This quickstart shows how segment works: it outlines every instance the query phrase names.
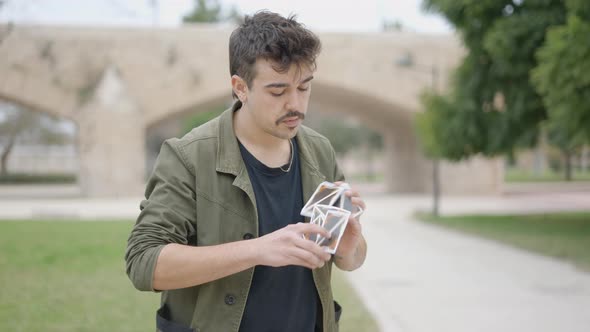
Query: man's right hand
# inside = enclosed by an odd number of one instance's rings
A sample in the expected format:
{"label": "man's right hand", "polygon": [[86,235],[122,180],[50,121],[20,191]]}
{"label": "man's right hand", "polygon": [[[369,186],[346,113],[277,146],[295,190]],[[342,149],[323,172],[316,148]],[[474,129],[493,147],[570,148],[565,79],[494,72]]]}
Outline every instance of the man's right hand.
{"label": "man's right hand", "polygon": [[318,244],[303,237],[304,234],[308,235],[314,233],[318,234],[324,237],[329,237],[330,235],[326,229],[316,224],[304,223],[298,223],[289,225],[283,228],[251,241],[257,241],[257,250],[259,250],[259,261],[261,265],[277,267],[289,265],[296,265],[306,267],[310,269],[321,268],[332,256],[323,250]]}
{"label": "man's right hand", "polygon": [[317,233],[324,237],[329,236],[329,232],[319,225],[306,223],[299,223],[287,226],[274,232],[255,239],[238,241],[209,246],[191,246],[172,243],[167,245],[160,251],[153,276],[152,289],[163,290],[176,289],[190,287],[202,284],[234,274],[257,265],[264,265],[276,267],[290,265],[296,265],[313,269],[321,267],[332,257],[314,242],[304,238],[303,234]]}

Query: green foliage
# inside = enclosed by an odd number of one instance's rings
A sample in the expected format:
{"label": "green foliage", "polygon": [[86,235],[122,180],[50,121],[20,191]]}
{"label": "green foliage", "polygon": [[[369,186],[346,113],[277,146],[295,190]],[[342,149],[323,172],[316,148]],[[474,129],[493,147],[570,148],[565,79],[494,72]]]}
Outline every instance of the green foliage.
{"label": "green foliage", "polygon": [[446,155],[442,150],[450,148],[451,144],[446,145],[440,144],[441,140],[449,131],[447,130],[435,130],[435,128],[445,129],[449,129],[449,126],[445,126],[444,117],[448,110],[449,110],[447,102],[443,96],[427,93],[422,96],[422,101],[425,106],[425,111],[417,115],[416,120],[416,128],[423,149],[428,157],[433,158],[438,158]]}
{"label": "green foliage", "polygon": [[0,141],[0,175],[4,176],[7,175],[7,163],[14,146],[20,142],[43,144],[44,145],[57,145],[66,143],[71,141],[72,137],[61,129],[59,123],[58,119],[36,112],[26,110],[11,104],[0,103]]}
{"label": "green foliage", "polygon": [[214,118],[218,116],[226,109],[223,105],[212,110],[200,112],[193,114],[186,119],[182,121],[183,129],[183,135],[189,132],[193,129],[198,127]]}
{"label": "green foliage", "polygon": [[183,23],[189,23],[193,22],[198,23],[212,23],[228,21],[240,24],[243,20],[243,15],[240,13],[235,5],[230,8],[229,12],[226,16],[222,15],[222,6],[220,5],[218,0],[194,0],[194,9],[188,14],[183,17]]}
{"label": "green foliage", "polygon": [[366,127],[362,126],[358,129],[361,131],[361,136],[364,137],[364,140],[370,149],[373,150],[377,151],[382,150],[384,146],[383,143],[383,139],[382,135]]}
{"label": "green foliage", "polygon": [[568,18],[566,25],[553,27],[548,32],[547,43],[537,51],[537,55],[540,65],[532,72],[531,79],[542,96],[549,113],[550,125],[554,132],[562,133],[558,137],[559,146],[576,147],[586,142],[590,142],[590,74],[590,21],[584,21],[574,14]]}
{"label": "green foliage", "polygon": [[191,22],[208,23],[221,22],[221,6],[217,0],[194,0],[195,6],[193,10],[188,14],[183,17],[183,22],[187,23]]}
{"label": "green foliage", "polygon": [[569,11],[570,14],[573,15],[577,16],[584,20],[590,20],[590,2],[586,0],[566,0],[566,6]]}
{"label": "green foliage", "polygon": [[30,111],[13,105],[0,103],[0,119],[4,118],[0,123],[0,145],[14,137],[27,141],[52,145],[64,144],[72,139],[69,135],[62,130],[59,125],[60,120],[56,118],[49,116],[39,112]]}
{"label": "green foliage", "polygon": [[478,153],[493,155],[494,151],[490,151],[494,146],[494,140],[501,142],[502,138],[497,136],[490,128],[490,124],[498,121],[498,114],[494,112],[482,112],[470,99],[453,96],[444,96],[425,92],[422,97],[422,103],[426,111],[417,115],[416,122],[416,128],[425,152],[430,158],[444,158],[449,160],[458,161]]}
{"label": "green foliage", "polygon": [[[516,147],[530,147],[536,144],[540,126],[547,120],[550,108],[549,121],[556,120],[554,106],[547,103],[547,97],[531,81],[531,71],[546,59],[535,54],[545,44],[546,32],[566,22],[567,10],[588,13],[588,2],[583,0],[534,0],[519,1],[505,0],[425,0],[425,9],[443,14],[455,27],[469,52],[455,72],[450,94],[439,100],[424,97],[423,102],[427,113],[441,113],[425,115],[418,121],[422,139],[428,154],[455,160],[481,153],[485,155],[510,154]],[[576,128],[553,124],[549,125],[554,137],[570,136],[581,131],[580,127],[590,128],[579,113]],[[585,64],[589,58],[585,52],[571,50],[579,57],[571,59],[577,64],[567,70],[569,75],[583,76],[589,71]],[[571,84],[583,88],[576,91],[576,98],[559,93],[557,88],[552,90],[558,100],[569,99],[571,103],[588,98],[588,90],[579,80]],[[575,41],[581,45],[589,45],[587,39]],[[572,113],[574,108],[570,107],[563,113]],[[580,30],[578,36],[589,35]],[[560,108],[565,108],[564,103],[560,103]],[[497,102],[500,96],[503,103]],[[434,131],[428,135],[427,130]]]}
{"label": "green foliage", "polygon": [[333,120],[335,121],[325,120],[327,121],[322,121],[317,130],[329,139],[335,151],[340,154],[345,154],[351,150],[360,146],[361,142],[360,134],[357,128],[342,121]]}
{"label": "green foliage", "polygon": [[383,147],[382,135],[364,126],[352,124],[341,120],[329,117],[320,121],[317,125],[313,126],[316,130],[329,139],[336,153],[341,154],[345,154],[352,150],[359,148],[362,146],[367,146],[370,151],[380,151]]}

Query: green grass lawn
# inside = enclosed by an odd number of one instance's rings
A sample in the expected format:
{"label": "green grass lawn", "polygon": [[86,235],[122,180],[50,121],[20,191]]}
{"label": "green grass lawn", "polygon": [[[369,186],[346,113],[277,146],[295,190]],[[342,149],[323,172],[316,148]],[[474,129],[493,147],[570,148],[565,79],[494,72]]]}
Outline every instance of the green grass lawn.
{"label": "green grass lawn", "polygon": [[[2,287],[0,294],[0,331],[47,331],[155,331],[155,312],[159,303],[159,295],[136,291],[126,276],[123,257],[127,238],[133,223],[126,221],[97,222],[42,221],[0,221],[0,283]],[[333,280],[335,296],[344,308],[340,331],[376,331],[375,323],[341,273],[336,273]]]}
{"label": "green grass lawn", "polygon": [[570,261],[582,269],[590,271],[590,212],[581,212],[579,213],[565,213],[519,216],[515,215],[497,216],[454,216],[435,218],[430,215],[422,214],[417,215],[420,220],[489,238],[521,248]]}
{"label": "green grass lawn", "polygon": [[[565,176],[563,172],[557,172],[550,170],[544,173],[540,174],[534,174],[533,172],[520,170],[519,169],[507,168],[505,171],[505,181],[510,183],[519,182],[559,182],[566,181]],[[590,181],[590,172],[584,172],[574,171],[572,174],[572,181]]]}

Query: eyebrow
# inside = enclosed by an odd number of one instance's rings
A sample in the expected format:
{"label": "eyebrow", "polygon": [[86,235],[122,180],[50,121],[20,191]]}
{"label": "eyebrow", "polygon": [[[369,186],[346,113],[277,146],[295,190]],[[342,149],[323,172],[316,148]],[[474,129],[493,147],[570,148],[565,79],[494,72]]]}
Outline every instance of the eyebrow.
{"label": "eyebrow", "polygon": [[[290,84],[286,83],[271,83],[266,85],[265,84],[265,88],[282,88],[290,86]],[[311,76],[301,82],[300,84],[302,84],[306,83],[310,81],[315,77]]]}

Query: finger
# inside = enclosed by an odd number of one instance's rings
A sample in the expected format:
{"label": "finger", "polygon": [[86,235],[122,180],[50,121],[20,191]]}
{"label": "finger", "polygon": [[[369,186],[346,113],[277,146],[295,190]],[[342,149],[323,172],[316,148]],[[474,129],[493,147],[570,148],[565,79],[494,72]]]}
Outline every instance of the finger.
{"label": "finger", "polygon": [[359,220],[355,218],[351,218],[353,219],[350,219],[346,228],[345,231],[350,231],[354,233],[361,233],[362,231],[362,226]]}
{"label": "finger", "polygon": [[311,252],[306,250],[299,247],[293,247],[291,254],[293,259],[293,264],[304,266],[313,269],[321,267],[326,263],[322,259],[315,255]]}
{"label": "finger", "polygon": [[366,210],[366,204],[362,198],[358,197],[352,197],[351,200],[352,204],[355,205],[359,206],[364,210]]}
{"label": "finger", "polygon": [[296,231],[296,232],[304,234],[316,233],[324,237],[330,237],[330,234],[328,230],[321,226],[316,224],[306,223],[299,223],[295,225]]}
{"label": "finger", "polygon": [[311,253],[317,257],[321,260],[326,261],[330,260],[331,256],[328,252],[324,251],[324,249],[319,245],[312,241],[306,240],[304,240],[300,242],[295,243],[298,247]]}

